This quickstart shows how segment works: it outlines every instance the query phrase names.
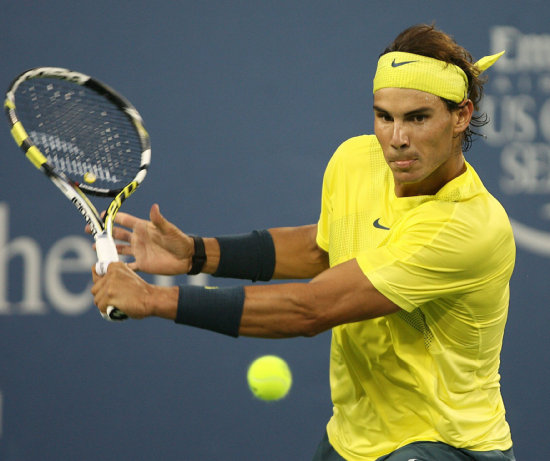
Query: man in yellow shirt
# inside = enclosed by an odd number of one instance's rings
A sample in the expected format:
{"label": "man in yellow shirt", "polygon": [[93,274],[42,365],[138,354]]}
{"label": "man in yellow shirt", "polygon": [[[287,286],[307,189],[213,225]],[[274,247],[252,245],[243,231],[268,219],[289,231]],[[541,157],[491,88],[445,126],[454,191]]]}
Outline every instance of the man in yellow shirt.
{"label": "man in yellow shirt", "polygon": [[[463,155],[483,118],[477,112],[483,85],[480,75],[501,56],[496,54],[474,62],[470,54],[447,35],[431,26],[420,25],[404,30],[381,55],[374,81],[374,136],[360,136],[344,142],[331,159],[324,178],[320,219],[316,225],[255,231],[250,234],[205,239],[184,234],[161,215],[158,205],[151,207],[150,222],[120,212],[117,223],[131,230],[116,229],[114,237],[127,242],[118,252],[135,257],[134,263],[113,263],[103,278],[94,273],[93,299],[102,312],[114,304],[132,318],[155,316],[229,335],[277,338],[314,335],[332,328],[330,379],[334,412],[313,460],[373,461],[514,460],[511,437],[500,392],[498,368],[509,298],[509,283],[515,260],[515,247],[510,223],[501,205],[491,196]],[[257,280],[311,278],[311,282],[209,289],[194,286],[162,287],[147,284],[135,271],[168,274],[207,272],[216,276]]]}

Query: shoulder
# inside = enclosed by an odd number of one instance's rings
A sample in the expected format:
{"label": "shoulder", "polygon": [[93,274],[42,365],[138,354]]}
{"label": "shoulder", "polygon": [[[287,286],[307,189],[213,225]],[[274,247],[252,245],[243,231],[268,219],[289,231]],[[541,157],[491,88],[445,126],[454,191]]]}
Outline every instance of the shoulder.
{"label": "shoulder", "polygon": [[444,255],[449,264],[457,263],[458,267],[466,261],[468,270],[477,271],[492,271],[491,267],[513,266],[515,258],[515,244],[511,224],[503,207],[493,196],[486,192],[462,201],[451,202],[439,201],[429,201],[421,205],[410,213],[404,221],[399,233],[408,241],[421,243]]}
{"label": "shoulder", "polygon": [[358,155],[363,155],[367,152],[378,151],[382,152],[380,145],[375,135],[362,135],[350,138],[340,144],[333,157],[339,158],[342,157],[352,157]]}
{"label": "shoulder", "polygon": [[341,168],[354,170],[364,168],[373,165],[385,164],[382,150],[376,136],[372,135],[363,135],[354,137],[348,139],[339,145],[330,160],[327,167],[327,172]]}
{"label": "shoulder", "polygon": [[456,226],[463,227],[465,232],[474,234],[475,229],[482,233],[493,232],[499,233],[504,230],[511,235],[511,226],[506,212],[500,203],[486,188],[473,167],[467,163],[467,169],[465,173],[445,185],[431,200],[427,200],[417,211],[422,215],[422,221],[428,216],[451,223]]}

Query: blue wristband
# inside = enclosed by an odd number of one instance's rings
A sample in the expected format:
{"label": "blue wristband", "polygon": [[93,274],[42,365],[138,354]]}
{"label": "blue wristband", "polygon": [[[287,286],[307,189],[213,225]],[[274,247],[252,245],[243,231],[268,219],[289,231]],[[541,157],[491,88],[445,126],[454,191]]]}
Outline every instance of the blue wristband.
{"label": "blue wristband", "polygon": [[218,267],[216,271],[213,275],[216,277],[223,277],[252,280],[269,281],[273,276],[275,268],[275,248],[271,234],[266,230],[256,230],[248,234],[242,234],[238,235],[217,237],[220,248],[220,259]]}
{"label": "blue wristband", "polygon": [[179,289],[178,305],[175,323],[182,324],[204,329],[235,337],[239,337],[239,330],[245,298],[244,287],[216,288],[182,285]]}

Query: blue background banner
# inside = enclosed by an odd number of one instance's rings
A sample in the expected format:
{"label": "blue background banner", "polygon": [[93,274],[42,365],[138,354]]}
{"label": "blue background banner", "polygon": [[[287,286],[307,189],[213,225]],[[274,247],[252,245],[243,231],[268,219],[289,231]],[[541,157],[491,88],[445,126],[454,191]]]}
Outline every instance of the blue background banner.
{"label": "blue background banner", "polygon": [[[534,461],[548,458],[550,351],[548,306],[550,253],[550,3],[543,1],[326,1],[142,1],[3,1],[0,28],[2,32],[0,82],[6,89],[16,74],[35,66],[61,66],[88,73],[119,90],[140,110],[153,140],[152,169],[141,188],[122,209],[146,217],[151,204],[158,201],[164,214],[187,232],[206,235],[246,232],[251,229],[312,223],[318,219],[322,173],[336,146],[351,136],[372,132],[372,79],[379,53],[402,29],[418,22],[434,22],[479,58],[506,48],[507,54],[491,69],[484,108],[493,121],[467,156],[493,194],[504,204],[512,220],[518,245],[518,258],[512,282],[511,305],[501,364],[502,388],[518,461]],[[0,136],[3,166],[0,170],[0,455],[1,461],[158,459],[167,460],[310,460],[331,413],[328,377],[330,334],[287,340],[232,339],[154,319],[109,325],[98,315],[89,292],[94,254],[80,215],[43,175],[33,169],[12,141],[6,124]],[[253,399],[245,381],[247,365],[262,353],[284,356],[294,372],[294,386],[286,400],[270,404]],[[172,278],[150,277],[155,283],[203,283],[227,285],[237,282],[184,276]]]}

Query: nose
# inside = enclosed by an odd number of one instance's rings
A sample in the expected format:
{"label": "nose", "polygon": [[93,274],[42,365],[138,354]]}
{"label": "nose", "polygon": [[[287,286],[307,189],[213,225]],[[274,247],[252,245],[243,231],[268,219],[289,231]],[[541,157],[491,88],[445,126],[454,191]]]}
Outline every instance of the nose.
{"label": "nose", "polygon": [[409,138],[405,128],[400,121],[394,120],[393,127],[392,137],[390,142],[392,147],[396,149],[402,149],[409,146]]}

